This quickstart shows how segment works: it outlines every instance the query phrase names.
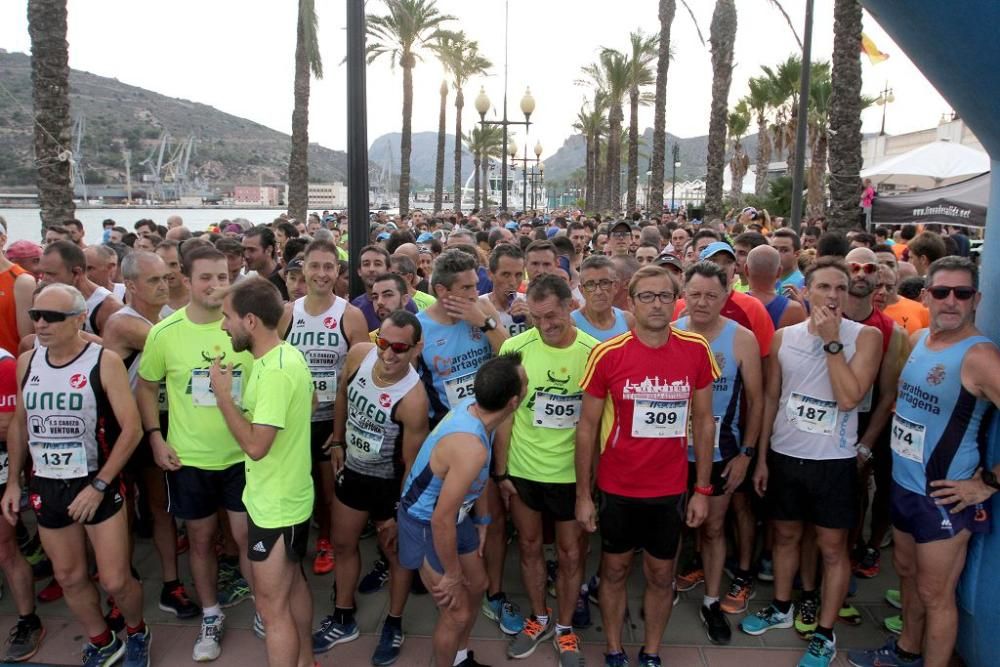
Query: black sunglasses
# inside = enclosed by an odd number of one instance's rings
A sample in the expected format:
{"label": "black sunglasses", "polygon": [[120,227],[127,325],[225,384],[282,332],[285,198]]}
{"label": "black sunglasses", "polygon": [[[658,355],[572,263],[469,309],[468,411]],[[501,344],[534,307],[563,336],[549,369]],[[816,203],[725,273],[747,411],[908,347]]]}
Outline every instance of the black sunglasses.
{"label": "black sunglasses", "polygon": [[943,300],[947,298],[950,293],[954,293],[956,299],[960,301],[966,301],[972,298],[978,292],[975,288],[968,286],[936,286],[927,288],[928,293],[936,300]]}
{"label": "black sunglasses", "polygon": [[76,311],[66,312],[50,310],[30,309],[28,311],[29,318],[34,322],[44,319],[48,323],[57,323],[65,321],[69,317],[77,316],[83,311]]}
{"label": "black sunglasses", "polygon": [[416,345],[413,345],[401,342],[391,342],[380,336],[375,337],[375,345],[381,350],[391,349],[394,353],[401,354],[405,353],[411,350]]}

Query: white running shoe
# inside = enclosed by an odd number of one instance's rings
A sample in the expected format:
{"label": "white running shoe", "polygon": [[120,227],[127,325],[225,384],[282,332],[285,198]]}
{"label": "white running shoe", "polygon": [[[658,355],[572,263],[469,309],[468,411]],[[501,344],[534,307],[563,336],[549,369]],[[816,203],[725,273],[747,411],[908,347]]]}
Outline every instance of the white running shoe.
{"label": "white running shoe", "polygon": [[216,660],[221,654],[221,642],[224,631],[224,624],[225,614],[221,614],[203,617],[200,631],[194,646],[192,657],[195,662],[204,662]]}

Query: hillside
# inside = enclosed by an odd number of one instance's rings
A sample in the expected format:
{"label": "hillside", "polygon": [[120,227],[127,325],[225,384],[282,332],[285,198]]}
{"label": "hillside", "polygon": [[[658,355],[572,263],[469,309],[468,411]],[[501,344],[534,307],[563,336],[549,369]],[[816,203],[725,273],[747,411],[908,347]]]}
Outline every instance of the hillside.
{"label": "hillside", "polygon": [[[156,149],[162,132],[167,131],[176,143],[195,136],[190,177],[231,183],[285,182],[290,148],[290,136],[256,123],[220,111],[204,104],[169,97],[112,79],[74,70],[70,74],[71,117],[75,119],[82,113],[87,123],[81,149],[88,183],[124,182],[123,149],[132,150],[132,179],[137,182],[145,169],[138,164]],[[25,54],[0,51],[0,83],[12,93],[24,111],[14,104],[6,94],[0,94],[0,185],[28,185],[34,183],[32,148],[30,57]],[[346,154],[313,144],[309,150],[310,180],[320,182],[346,180]]]}

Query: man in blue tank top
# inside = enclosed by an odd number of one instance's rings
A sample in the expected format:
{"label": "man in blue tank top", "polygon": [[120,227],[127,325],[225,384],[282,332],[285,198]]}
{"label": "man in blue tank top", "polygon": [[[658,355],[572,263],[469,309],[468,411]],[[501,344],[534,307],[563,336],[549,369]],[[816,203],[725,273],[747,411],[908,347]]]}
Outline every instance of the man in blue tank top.
{"label": "man in blue tank top", "polygon": [[912,334],[913,349],[900,377],[899,394],[891,430],[893,477],[891,516],[894,528],[894,559],[901,583],[903,627],[901,636],[877,650],[849,653],[850,663],[859,667],[879,665],[948,665],[954,648],[959,623],[954,591],[964,565],[971,533],[988,530],[989,520],[985,502],[1000,489],[1000,464],[989,470],[981,456],[1000,395],[1000,349],[977,329],[973,320],[980,301],[977,266],[967,259],[949,255],[930,265],[922,301],[930,312],[930,330]]}
{"label": "man in blue tank top", "polygon": [[491,520],[488,496],[483,491],[487,482],[494,433],[499,426],[512,415],[525,397],[527,378],[517,353],[490,359],[477,370],[473,386],[474,397],[459,402],[423,443],[406,479],[397,515],[399,558],[403,567],[419,570],[423,580],[433,595],[441,614],[433,636],[435,666],[480,667],[468,647],[469,636],[476,617],[476,608],[487,587],[487,577],[482,557],[486,530]]}

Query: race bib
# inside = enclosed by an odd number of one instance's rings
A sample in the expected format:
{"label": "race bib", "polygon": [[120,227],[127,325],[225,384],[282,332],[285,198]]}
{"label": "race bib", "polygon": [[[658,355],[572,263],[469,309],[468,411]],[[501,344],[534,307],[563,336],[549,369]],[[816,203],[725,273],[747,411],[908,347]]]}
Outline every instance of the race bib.
{"label": "race bib", "polygon": [[921,424],[908,420],[896,414],[893,419],[891,435],[891,447],[893,451],[903,458],[923,464],[924,459],[924,448],[925,426]]}
{"label": "race bib", "polygon": [[9,460],[7,451],[5,450],[0,453],[0,484],[6,484],[8,479],[9,467]]}
{"label": "race bib", "polygon": [[[34,474],[42,478],[55,479],[75,479],[86,477],[88,473],[86,453],[82,442],[66,442],[54,443],[30,442],[29,446],[34,468]],[[5,454],[4,476],[7,475]]]}
{"label": "race bib", "polygon": [[316,398],[319,404],[326,404],[334,402],[337,390],[337,375],[336,370],[315,370],[311,372]]}
{"label": "race bib", "polygon": [[467,517],[469,513],[474,506],[476,500],[471,500],[463,503],[458,512],[456,524],[461,524]]}
{"label": "race bib", "polygon": [[538,391],[535,394],[534,417],[534,424],[539,427],[553,429],[563,429],[574,428],[578,423],[582,407],[582,394],[568,396]]}
{"label": "race bib", "polygon": [[829,401],[793,392],[786,403],[786,417],[790,423],[803,432],[825,435],[830,435],[834,433],[839,411],[835,401]]}
{"label": "race bib", "polygon": [[164,413],[168,412],[168,403],[166,385],[165,381],[161,381],[158,386],[157,400],[159,412]]}
{"label": "race bib", "polygon": [[[193,369],[191,383],[193,405],[201,407],[217,407],[216,399],[210,383],[209,369]],[[242,369],[232,369],[232,382],[231,395],[236,405],[240,407],[242,392]]]}
{"label": "race bib", "polygon": [[450,407],[454,407],[463,400],[474,396],[474,387],[475,373],[470,373],[466,375],[452,378],[445,382],[445,391]]}
{"label": "race bib", "polygon": [[669,401],[635,400],[632,422],[632,437],[641,438],[678,438],[686,435],[688,424],[688,401]]}
{"label": "race bib", "polygon": [[348,420],[347,429],[347,434],[348,446],[353,457],[364,460],[370,460],[379,458],[380,452],[383,442],[384,437],[382,433],[362,429],[353,422]]}

